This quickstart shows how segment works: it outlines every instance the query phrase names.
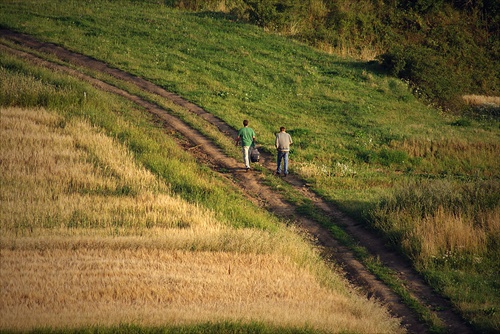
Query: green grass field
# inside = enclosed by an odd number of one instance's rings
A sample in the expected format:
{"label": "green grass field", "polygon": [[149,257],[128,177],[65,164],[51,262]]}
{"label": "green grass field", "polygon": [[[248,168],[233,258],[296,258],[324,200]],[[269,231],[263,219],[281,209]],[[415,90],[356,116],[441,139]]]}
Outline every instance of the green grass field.
{"label": "green grass field", "polygon": [[385,332],[400,333],[399,320],[391,317],[383,306],[352,290],[334,267],[325,265],[316,249],[302,233],[253,204],[224,177],[199,164],[177,144],[172,133],[166,131],[145,111],[117,97],[97,90],[88,84],[62,74],[30,65],[7,54],[0,53],[1,94],[0,153],[1,159],[0,255],[2,259],[1,281],[0,331],[101,332],[186,332],[193,333],[248,332],[321,333],[333,328],[360,333]]}
{"label": "green grass field", "polygon": [[[405,84],[380,72],[377,64],[341,58],[320,52],[286,38],[266,33],[254,26],[230,20],[220,13],[191,13],[170,9],[156,2],[112,1],[3,1],[0,5],[0,24],[105,61],[111,65],[145,78],[194,102],[238,129],[243,118],[249,119],[264,150],[273,151],[274,134],[282,124],[288,128],[295,142],[291,157],[291,170],[305,178],[317,192],[362,222],[383,231],[392,245],[405,253],[436,288],[451,299],[465,317],[479,329],[487,332],[500,329],[500,298],[497,276],[500,266],[499,170],[500,130],[498,120],[458,117],[426,105],[412,95]],[[224,190],[204,191],[182,186],[183,177],[179,176],[170,180],[182,196],[194,201],[206,201],[205,206],[222,213],[228,205],[204,198],[207,193],[217,198]],[[12,91],[2,89],[2,106],[17,104]],[[64,103],[45,98],[26,103],[51,108],[53,104]],[[245,226],[257,224],[246,220],[244,210],[231,217]],[[160,162],[147,165],[155,173],[161,175],[165,167]],[[98,123],[99,115],[96,107],[87,110],[92,121]],[[130,132],[114,133],[119,138],[129,139]],[[214,189],[207,179],[199,188]],[[113,120],[103,120],[113,133]],[[16,69],[3,65],[7,74]]]}

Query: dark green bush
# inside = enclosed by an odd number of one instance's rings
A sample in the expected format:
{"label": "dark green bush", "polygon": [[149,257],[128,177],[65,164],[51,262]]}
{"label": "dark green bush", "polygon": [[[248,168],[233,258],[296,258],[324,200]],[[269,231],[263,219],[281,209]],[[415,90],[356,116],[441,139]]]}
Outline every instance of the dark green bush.
{"label": "dark green bush", "polygon": [[165,0],[165,5],[171,7],[176,8],[193,11],[213,11],[219,9],[222,4],[225,8],[230,10],[237,7],[241,6],[244,0]]}
{"label": "dark green bush", "polygon": [[467,127],[472,125],[472,122],[470,120],[462,118],[450,124],[454,126]]}
{"label": "dark green bush", "polygon": [[251,22],[263,27],[269,28],[276,31],[289,30],[291,25],[299,26],[303,25],[304,18],[307,14],[307,4],[304,2],[293,0],[244,0],[248,7],[249,18]]}
{"label": "dark green bush", "polygon": [[460,80],[460,75],[453,66],[446,58],[441,56],[425,46],[414,45],[406,47],[396,46],[392,48],[386,53],[379,57],[383,66],[387,68],[391,74],[410,82],[414,88],[414,93],[419,97],[434,101],[441,102],[448,106],[454,101],[459,101],[457,96],[464,92],[463,85],[465,80]]}
{"label": "dark green bush", "polygon": [[379,160],[382,164],[387,166],[395,164],[403,164],[408,161],[409,157],[407,153],[403,151],[396,150],[382,149],[379,153]]}

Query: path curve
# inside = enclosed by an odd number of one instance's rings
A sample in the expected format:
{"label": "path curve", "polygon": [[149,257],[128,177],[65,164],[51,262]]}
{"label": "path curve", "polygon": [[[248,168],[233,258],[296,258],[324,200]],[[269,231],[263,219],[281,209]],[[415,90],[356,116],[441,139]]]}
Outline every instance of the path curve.
{"label": "path curve", "polygon": [[[349,249],[338,242],[326,228],[308,218],[296,214],[296,207],[266,185],[262,174],[254,172],[245,173],[241,162],[227,156],[209,139],[160,107],[137,96],[66,66],[43,60],[30,51],[26,52],[0,43],[0,50],[10,53],[47,68],[64,72],[90,83],[98,88],[124,97],[143,107],[164,121],[165,126],[178,133],[191,142],[190,152],[194,154],[202,161],[208,161],[212,168],[219,168],[230,173],[239,187],[244,189],[246,194],[252,194],[253,200],[279,216],[289,219],[312,235],[321,247],[324,258],[329,261],[333,260],[341,264],[349,280],[364,289],[369,296],[374,296],[383,302],[395,316],[400,317],[404,325],[410,333],[426,333],[430,331],[410,308],[403,304],[398,296],[364,267]],[[393,251],[388,250],[380,237],[338,210],[335,206],[319,197],[307,187],[305,182],[296,175],[289,175],[285,180],[312,201],[315,206],[326,214],[333,223],[341,226],[374,256],[378,257],[383,264],[398,273],[398,277],[405,285],[413,296],[434,309],[436,314],[446,325],[449,333],[474,333],[471,328],[453,309],[450,302],[433,291],[407,261]],[[148,81],[118,69],[110,67],[105,63],[90,57],[72,52],[51,43],[42,42],[28,35],[18,33],[5,29],[0,29],[1,38],[39,52],[50,54],[67,63],[105,73],[127,82],[132,83],[141,89],[172,101],[214,125],[222,132],[231,138],[236,137],[236,131],[221,120],[198,106]],[[262,151],[260,164],[271,171],[275,169],[274,158]]]}

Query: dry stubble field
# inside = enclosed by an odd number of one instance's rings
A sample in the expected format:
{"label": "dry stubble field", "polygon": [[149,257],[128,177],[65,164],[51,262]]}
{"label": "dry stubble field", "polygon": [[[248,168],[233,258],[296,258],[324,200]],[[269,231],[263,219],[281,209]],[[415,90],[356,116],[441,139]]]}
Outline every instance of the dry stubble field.
{"label": "dry stubble field", "polygon": [[297,258],[310,258],[309,264],[320,258],[296,231],[284,228],[274,232],[252,229],[235,229],[217,220],[213,213],[195,204],[188,203],[171,194],[167,185],[134,162],[133,156],[121,145],[84,121],[64,122],[60,116],[42,109],[1,108],[0,134],[1,201],[0,276],[0,329],[24,330],[40,327],[63,327],[110,326],[126,323],[155,326],[224,321],[260,321],[277,326],[305,327],[332,332],[346,331],[360,333],[401,332],[398,320],[390,317],[386,309],[348,288],[342,278],[322,280],[319,272],[332,276],[332,272],[321,264],[314,266],[297,264]]}

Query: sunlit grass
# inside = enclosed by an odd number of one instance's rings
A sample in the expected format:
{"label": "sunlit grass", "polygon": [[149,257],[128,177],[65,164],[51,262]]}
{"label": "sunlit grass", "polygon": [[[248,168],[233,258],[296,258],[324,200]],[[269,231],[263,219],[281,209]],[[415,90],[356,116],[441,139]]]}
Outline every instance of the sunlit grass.
{"label": "sunlit grass", "polygon": [[[256,229],[234,229],[216,220],[210,211],[171,195],[168,186],[139,165],[125,148],[86,122],[73,119],[61,126],[62,118],[40,109],[1,108],[2,126],[0,130],[2,142],[10,144],[2,146],[1,239],[2,270],[0,280],[3,284],[0,326],[5,329],[30,329],[43,326],[72,328],[87,325],[111,326],[126,322],[144,326],[177,325],[211,321],[260,321],[274,326],[309,327],[324,330],[334,327],[356,332],[397,331],[397,322],[389,318],[381,306],[350,294],[340,279],[327,278],[327,269],[298,235],[283,228],[271,233]],[[357,321],[362,313],[374,320]]]}
{"label": "sunlit grass", "polygon": [[[166,133],[154,126],[146,116],[117,100],[58,74],[27,66],[2,54],[2,94],[4,106],[0,108],[1,169],[0,210],[0,251],[2,259],[1,281],[0,324],[1,329],[27,330],[40,327],[75,328],[90,326],[117,326],[126,322],[141,326],[190,326],[201,323],[229,322],[244,325],[260,321],[264,326],[328,331],[332,328],[357,332],[400,332],[397,319],[392,319],[384,307],[353,292],[335,270],[326,266],[301,232],[286,227],[275,218],[247,202],[244,208],[252,208],[252,216],[242,218],[240,195],[206,169],[202,169],[172,141],[166,144]],[[227,211],[214,212],[209,193],[203,198],[187,194],[184,200],[179,189],[213,189],[214,185],[221,188],[215,191]],[[85,100],[75,106],[71,99],[84,91]],[[161,156],[155,150],[164,150],[171,155]],[[36,96],[48,96],[42,104]],[[130,124],[128,113],[134,116],[134,124]],[[8,83],[19,83],[10,88]]]}
{"label": "sunlit grass", "polygon": [[[122,11],[125,4],[135,6],[127,1],[89,4],[84,7],[69,1],[60,6],[52,6],[53,14],[59,13],[61,17],[39,21],[15,10],[15,6],[4,6],[18,18],[4,17],[5,22],[17,26],[25,17],[25,25],[19,28],[77,50],[144,77],[197,103],[235,128],[239,127],[242,119],[249,118],[257,132],[260,145],[272,152],[273,136],[281,124],[294,133],[296,145],[292,153],[293,162],[315,164],[335,175],[338,164],[347,164],[357,171],[358,196],[368,189],[364,184],[379,169],[395,169],[429,173],[437,175],[453,166],[459,174],[471,175],[477,167],[491,173],[491,166],[472,160],[461,169],[464,151],[447,143],[448,138],[461,137],[464,144],[472,148],[471,155],[482,155],[483,148],[475,144],[491,140],[490,132],[451,126],[454,117],[445,117],[436,110],[417,102],[403,83],[377,72],[376,66],[347,60],[314,51],[304,45],[263,33],[254,27],[240,23],[234,24],[215,15],[178,12],[156,3],[146,3],[125,15]],[[408,142],[424,142],[429,140],[449,151],[445,160],[435,159],[431,161],[426,157],[403,160],[386,159]],[[331,193],[334,200],[342,207],[346,204],[334,189],[321,189],[324,194]],[[45,16],[45,8],[37,1],[31,10]],[[399,181],[386,177],[386,185]],[[317,181],[314,186],[321,188],[323,183]],[[111,19],[116,24],[107,25]],[[65,30],[59,29],[64,22]],[[148,39],[142,38],[147,31]]]}
{"label": "sunlit grass", "polygon": [[500,97],[493,96],[471,95],[465,95],[461,98],[463,98],[465,102],[469,105],[476,106],[492,106],[498,108],[500,107]]}
{"label": "sunlit grass", "polygon": [[71,328],[93,325],[108,326],[129,323],[144,326],[176,326],[207,322],[230,321],[249,323],[256,320],[270,325],[291,328],[309,328],[328,332],[333,328],[359,333],[398,332],[397,328],[375,304],[355,300],[347,294],[338,294],[318,285],[316,279],[306,270],[298,268],[281,256],[219,252],[196,252],[150,248],[148,239],[139,237],[132,240],[125,238],[84,238],[59,240],[52,237],[46,240],[38,238],[31,240],[22,239],[12,248],[2,248],[3,267],[0,278],[7,293],[3,292],[0,324],[2,328],[28,329],[36,327]]}
{"label": "sunlit grass", "polygon": [[[338,58],[276,36],[240,22],[236,23],[212,13],[187,13],[170,9],[156,2],[143,2],[140,6],[130,1],[94,1],[83,6],[77,1],[27,1],[0,3],[0,19],[3,24],[103,60],[112,65],[146,78],[197,103],[235,128],[239,127],[242,119],[249,118],[258,135],[259,145],[271,152],[274,135],[280,125],[285,125],[296,141],[291,156],[291,170],[305,178],[310,186],[356,218],[381,227],[385,222],[367,219],[380,202],[389,200],[410,183],[416,186],[415,193],[421,191],[421,179],[435,189],[448,182],[453,185],[495,181],[499,176],[499,159],[498,120],[491,119],[464,118],[444,113],[415,99],[405,84],[380,72],[376,65]],[[100,112],[102,106],[88,105],[85,111],[77,110],[83,102],[84,90],[68,91],[67,99],[51,93],[65,90],[66,85],[44,81],[20,83],[24,78],[10,80],[6,74],[4,86],[31,85],[29,91],[5,90],[0,98],[19,103],[52,107],[66,104],[75,113],[84,114],[94,123],[101,124],[109,134],[130,145],[137,158],[165,180],[182,166],[178,161],[162,162],[161,157],[175,155],[174,151],[163,146],[154,149],[132,129],[116,128],[114,119],[105,119]],[[174,193],[192,202],[204,201],[218,218],[245,226],[259,226],[265,229],[274,229],[263,220],[258,221],[245,218],[248,207],[225,210],[240,199],[217,191],[212,180],[208,181],[187,170],[172,177],[170,189]],[[471,235],[486,233],[484,226],[497,226],[498,216],[494,210],[480,213],[466,205],[460,218],[442,202],[441,214],[431,213],[426,219],[435,236],[427,238],[423,227],[409,244],[449,254],[457,248],[444,241],[455,225],[461,232],[466,225]],[[481,275],[473,270],[478,267],[498,266],[498,260],[489,253],[481,264],[464,268],[476,281],[459,275],[451,279],[431,279],[437,288],[449,295],[460,294],[465,288],[453,284],[459,280],[476,293],[482,292],[471,287],[482,284]],[[398,217],[388,229],[397,231],[402,221],[420,227],[420,216],[411,214],[412,200],[407,200],[407,209],[394,214]],[[480,311],[476,314],[492,324],[484,326],[498,328],[492,317],[495,313]],[[467,96],[469,103],[495,103],[495,98]],[[428,268],[447,269],[444,262],[434,261],[421,268]],[[195,186],[189,185],[190,177],[200,181]],[[464,217],[476,223],[463,223]],[[16,69],[17,65],[9,64],[5,67]],[[135,123],[133,114],[127,122]],[[197,170],[193,162],[188,169]],[[16,94],[25,94],[19,101]],[[217,140],[224,146],[224,139]],[[39,89],[47,85],[47,91]],[[183,156],[180,161],[190,160]]]}

